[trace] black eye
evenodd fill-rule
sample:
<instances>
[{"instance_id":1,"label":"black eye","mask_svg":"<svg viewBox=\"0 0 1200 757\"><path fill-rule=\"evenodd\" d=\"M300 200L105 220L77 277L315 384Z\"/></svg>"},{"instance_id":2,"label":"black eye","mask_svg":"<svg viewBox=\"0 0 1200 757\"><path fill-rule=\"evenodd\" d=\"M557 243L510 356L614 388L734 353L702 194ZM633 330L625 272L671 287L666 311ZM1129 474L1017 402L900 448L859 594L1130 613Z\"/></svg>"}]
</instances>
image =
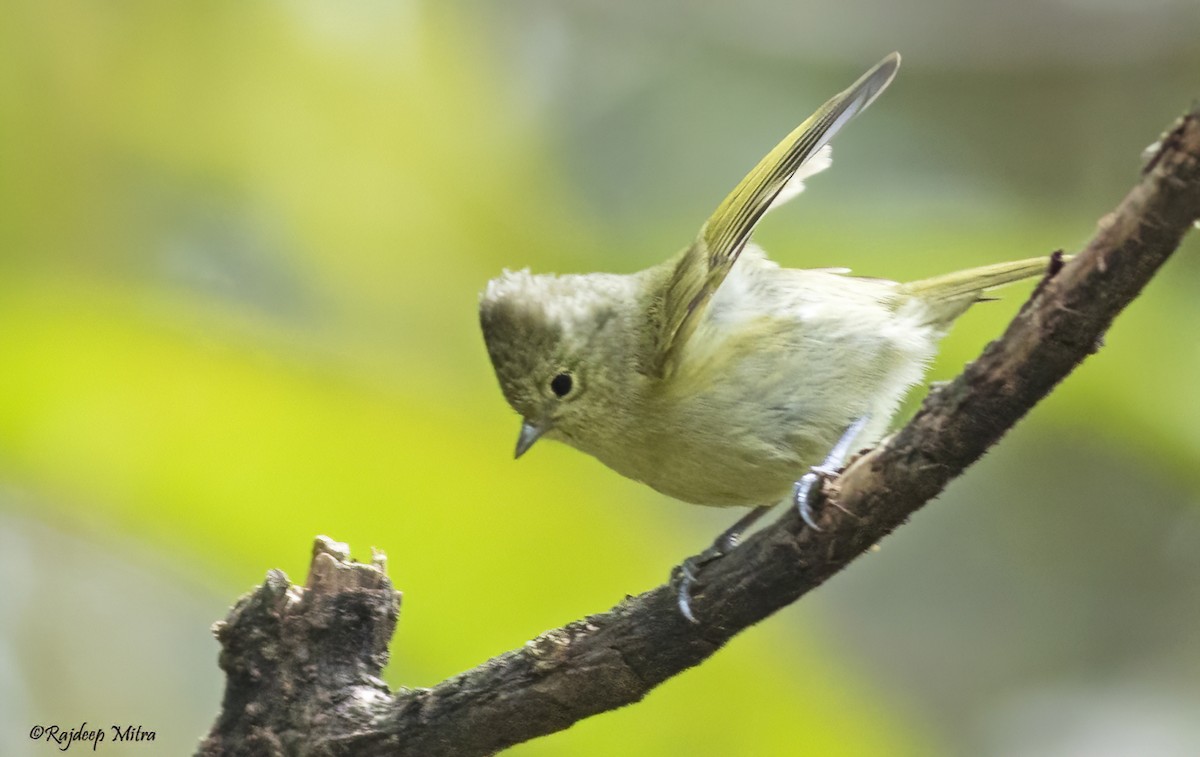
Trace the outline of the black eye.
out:
<instances>
[{"instance_id":1,"label":"black eye","mask_svg":"<svg viewBox=\"0 0 1200 757\"><path fill-rule=\"evenodd\" d=\"M573 387L573 380L571 374L567 372L563 372L558 374L551 380L550 385L551 390L558 398L563 398L569 394Z\"/></svg>"}]
</instances>

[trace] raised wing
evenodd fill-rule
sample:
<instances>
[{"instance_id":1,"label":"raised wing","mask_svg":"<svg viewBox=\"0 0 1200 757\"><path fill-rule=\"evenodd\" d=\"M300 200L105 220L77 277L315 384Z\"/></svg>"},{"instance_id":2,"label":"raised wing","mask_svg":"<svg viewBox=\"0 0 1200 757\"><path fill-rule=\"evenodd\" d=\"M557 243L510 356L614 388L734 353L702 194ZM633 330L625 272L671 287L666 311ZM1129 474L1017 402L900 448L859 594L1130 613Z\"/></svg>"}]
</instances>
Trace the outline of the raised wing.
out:
<instances>
[{"instance_id":1,"label":"raised wing","mask_svg":"<svg viewBox=\"0 0 1200 757\"><path fill-rule=\"evenodd\" d=\"M766 155L723 201L703 226L696 240L681 255L665 287L660 306L660 331L650 367L652 373L663 377L672 371L682 348L699 321L707 304L736 261L758 222L805 163L816 155L848 121L871 104L893 79L900 64L899 53L891 53L846 90L830 99Z\"/></svg>"}]
</instances>

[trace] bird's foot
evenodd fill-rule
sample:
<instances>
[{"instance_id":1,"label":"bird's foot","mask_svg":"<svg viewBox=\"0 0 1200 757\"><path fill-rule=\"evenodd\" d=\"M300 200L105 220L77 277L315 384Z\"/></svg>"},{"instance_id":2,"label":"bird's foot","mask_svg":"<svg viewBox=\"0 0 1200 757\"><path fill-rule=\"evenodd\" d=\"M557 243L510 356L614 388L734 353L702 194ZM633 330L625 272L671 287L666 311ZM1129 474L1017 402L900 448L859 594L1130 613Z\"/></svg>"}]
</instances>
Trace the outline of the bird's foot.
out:
<instances>
[{"instance_id":1,"label":"bird's foot","mask_svg":"<svg viewBox=\"0 0 1200 757\"><path fill-rule=\"evenodd\" d=\"M813 508L816 499L815 495L823 478L835 476L843 465L856 439L869 421L870 415L863 415L851 423L822 463L813 467L796 482L793 487L792 501L802 519L808 527L815 531L822 531L817 524Z\"/></svg>"},{"instance_id":2,"label":"bird's foot","mask_svg":"<svg viewBox=\"0 0 1200 757\"><path fill-rule=\"evenodd\" d=\"M699 622L691 608L692 598L692 588L697 582L702 568L726 555L736 547L743 533L766 513L771 507L762 506L753 509L741 518L732 526L718 536L710 546L700 553L684 560L672 573L672 583L677 589L677 605L682 616L694 625Z\"/></svg>"}]
</instances>

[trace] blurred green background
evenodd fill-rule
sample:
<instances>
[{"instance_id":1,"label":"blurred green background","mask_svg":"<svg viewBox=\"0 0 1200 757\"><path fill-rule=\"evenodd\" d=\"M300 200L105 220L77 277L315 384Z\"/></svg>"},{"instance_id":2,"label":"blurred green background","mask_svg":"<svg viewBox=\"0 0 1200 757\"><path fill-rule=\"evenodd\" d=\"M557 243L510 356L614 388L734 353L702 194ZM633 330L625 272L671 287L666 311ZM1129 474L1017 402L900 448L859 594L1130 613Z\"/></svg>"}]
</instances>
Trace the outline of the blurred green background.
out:
<instances>
[{"instance_id":1,"label":"blurred green background","mask_svg":"<svg viewBox=\"0 0 1200 757\"><path fill-rule=\"evenodd\" d=\"M1200 93L1200 6L1193 0L843 1L654 3L588 0L158 3L81 3L11 0L0 6L0 635L0 753L40 755L55 747L27 739L32 725L139 724L158 733L154 746L102 744L105 754L187 753L212 723L223 687L208 626L273 566L301 581L314 534L385 550L404 604L388 676L392 685L427 686L554 627L655 585L737 515L677 504L560 445L542 445L517 465L510 459L518 423L497 389L476 325L476 293L502 269L636 271L676 251L750 165L821 102L894 48L906 57L895 86L837 141L835 167L762 227L758 239L787 266L848 266L865 275L908 278L1079 246L1138 176L1140 151ZM513 750L513 754L1132 755L1200 754L1200 357L1197 240L1193 238L1114 327L1103 348L937 503L815 595L742 635L709 662L667 683L642 703ZM930 379L949 378L1004 326L1028 289L970 313L948 339Z\"/></svg>"}]
</instances>

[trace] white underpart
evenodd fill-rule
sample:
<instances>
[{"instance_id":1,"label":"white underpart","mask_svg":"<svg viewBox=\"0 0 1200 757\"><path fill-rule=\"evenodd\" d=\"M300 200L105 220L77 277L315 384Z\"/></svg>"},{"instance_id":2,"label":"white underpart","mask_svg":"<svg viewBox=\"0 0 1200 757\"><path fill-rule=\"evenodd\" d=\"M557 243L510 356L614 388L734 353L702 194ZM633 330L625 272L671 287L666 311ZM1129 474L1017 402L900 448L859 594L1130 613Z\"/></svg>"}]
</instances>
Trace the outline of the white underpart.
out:
<instances>
[{"instance_id":1,"label":"white underpart","mask_svg":"<svg viewBox=\"0 0 1200 757\"><path fill-rule=\"evenodd\" d=\"M716 359L724 351L724 340L766 317L792 319L798 332L817 334L829 347L815 354L807 354L807 342L795 342L793 360L764 358L764 372L779 369L794 371L798 381L839 383L848 380L833 364L845 361L836 357L839 350L870 355L882 350L894 355L892 368L872 388L863 387L864 395L874 397L871 409L872 421L863 438L880 436L906 390L921 380L941 333L923 324L929 320L923 304L913 299L893 311L866 294L868 290L888 289L890 281L844 279L840 271L811 270L780 288L778 265L751 242L715 294L707 318L689 345L690 356L702 362Z\"/></svg>"}]
</instances>

